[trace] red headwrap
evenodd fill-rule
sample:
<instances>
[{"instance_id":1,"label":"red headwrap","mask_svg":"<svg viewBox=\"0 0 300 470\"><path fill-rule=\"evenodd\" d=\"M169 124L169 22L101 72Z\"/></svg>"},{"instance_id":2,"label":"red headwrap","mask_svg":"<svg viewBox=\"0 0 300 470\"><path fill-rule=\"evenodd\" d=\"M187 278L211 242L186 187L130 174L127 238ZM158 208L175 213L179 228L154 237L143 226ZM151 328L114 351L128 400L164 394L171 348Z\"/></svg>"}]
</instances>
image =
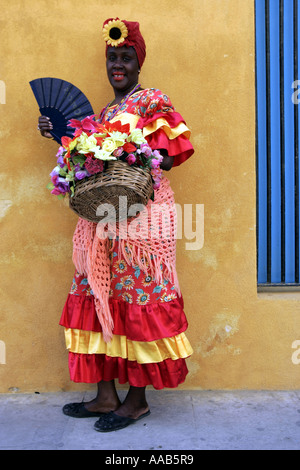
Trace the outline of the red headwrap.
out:
<instances>
[{"instance_id":1,"label":"red headwrap","mask_svg":"<svg viewBox=\"0 0 300 470\"><path fill-rule=\"evenodd\" d=\"M142 35L141 35L138 22L134 22L123 20L119 20L119 18L110 18L105 21L103 25L103 36L106 43L106 55L108 46L114 47L131 46L135 49L138 59L139 65L141 68L145 60L146 52L146 47L145 42Z\"/></svg>"}]
</instances>

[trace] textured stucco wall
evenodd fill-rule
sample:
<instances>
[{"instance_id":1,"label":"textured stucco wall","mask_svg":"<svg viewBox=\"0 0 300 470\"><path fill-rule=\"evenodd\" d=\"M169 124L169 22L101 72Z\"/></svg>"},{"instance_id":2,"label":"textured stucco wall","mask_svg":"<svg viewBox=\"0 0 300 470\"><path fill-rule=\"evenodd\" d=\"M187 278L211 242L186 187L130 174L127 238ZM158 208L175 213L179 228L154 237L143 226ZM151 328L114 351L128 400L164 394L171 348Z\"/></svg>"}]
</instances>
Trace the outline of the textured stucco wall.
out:
<instances>
[{"instance_id":1,"label":"textured stucco wall","mask_svg":"<svg viewBox=\"0 0 300 470\"><path fill-rule=\"evenodd\" d=\"M72 278L71 243L76 217L64 203L52 197L46 187L58 145L41 138L36 130L38 110L28 82L36 77L51 76L67 79L87 94L96 112L113 97L106 78L101 27L103 20L112 16L139 21L147 44L147 57L141 75L141 85L159 87L169 95L177 110L182 113L191 129L195 155L181 167L172 170L170 177L178 203L204 206L204 244L201 250L186 250L186 239L179 240L177 265L190 326L188 336L196 352L188 362L190 373L182 388L239 389L243 388L290 389L300 387L300 366L292 362L292 343L300 337L300 308L296 294L258 295L256 288L255 153L254 2L250 0L176 0L128 1L92 0L85 2L74 0L9 0L0 0L1 11L0 26L0 108L1 178L0 213L1 235L0 390L43 391L78 389L82 386L70 383L62 328L57 325Z\"/></svg>"}]
</instances>

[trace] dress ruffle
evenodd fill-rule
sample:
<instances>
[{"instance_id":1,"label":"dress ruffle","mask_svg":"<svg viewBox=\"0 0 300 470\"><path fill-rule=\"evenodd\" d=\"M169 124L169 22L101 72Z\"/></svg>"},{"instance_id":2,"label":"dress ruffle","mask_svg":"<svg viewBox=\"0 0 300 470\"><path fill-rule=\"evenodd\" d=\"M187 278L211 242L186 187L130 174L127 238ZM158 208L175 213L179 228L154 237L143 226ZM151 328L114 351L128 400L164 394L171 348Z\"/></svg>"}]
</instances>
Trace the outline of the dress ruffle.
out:
<instances>
[{"instance_id":1,"label":"dress ruffle","mask_svg":"<svg viewBox=\"0 0 300 470\"><path fill-rule=\"evenodd\" d=\"M166 149L169 155L174 157L174 161L173 166L177 166L183 163L194 153L194 149L189 140L191 134L181 114L176 111L171 102L168 96L164 94L161 90L150 88L138 92L132 95L122 108L111 121L121 120L125 123L130 123L133 128L136 127L142 129L148 143L152 149ZM110 118L111 114L116 107L108 108L106 118Z\"/></svg>"},{"instance_id":2,"label":"dress ruffle","mask_svg":"<svg viewBox=\"0 0 300 470\"><path fill-rule=\"evenodd\" d=\"M169 140L163 130L159 129L153 134L149 135L146 139L149 145L153 149L167 149L168 155L174 157L174 161L173 166L178 166L184 162L192 155L194 151L191 145L189 140L184 136L179 136L173 140Z\"/></svg>"},{"instance_id":3,"label":"dress ruffle","mask_svg":"<svg viewBox=\"0 0 300 470\"><path fill-rule=\"evenodd\" d=\"M131 361L135 361L140 364L155 363L162 362L167 359L175 360L189 357L192 353L192 348L184 333L182 333L171 338L164 338L154 341L148 342L130 341L126 336L114 335L110 342L105 342L102 333L72 329L65 329L66 346L69 351L80 354L104 354L110 357L119 357Z\"/></svg>"},{"instance_id":4,"label":"dress ruffle","mask_svg":"<svg viewBox=\"0 0 300 470\"><path fill-rule=\"evenodd\" d=\"M174 388L183 383L188 372L185 359L192 354L192 348L184 333L188 325L183 309L183 301L181 296L167 302L163 301L164 294L160 296L158 301L143 305L131 304L119 298L110 297L109 301L115 324L114 334L111 342L107 343L103 340L100 323L97 316L92 292L82 276L75 275L71 291L80 292L69 294L59 323L65 327L66 346L69 351L69 369L71 381L80 383L96 383L102 380L107 381L117 379L121 385L128 382L131 386L140 387L151 385L156 389ZM157 299L157 293L151 297ZM165 293L170 295L170 290Z\"/></svg>"},{"instance_id":5,"label":"dress ruffle","mask_svg":"<svg viewBox=\"0 0 300 470\"><path fill-rule=\"evenodd\" d=\"M188 324L186 317L183 310L183 302L182 297L168 302L160 302L143 305L131 304L121 300L110 298L109 302L114 324L113 334L125 336L130 340L135 341L154 341L163 338L173 337L187 330ZM96 313L94 299L92 295L77 295L69 294L62 313L60 324L66 328L97 332L101 332L102 330Z\"/></svg>"},{"instance_id":6,"label":"dress ruffle","mask_svg":"<svg viewBox=\"0 0 300 470\"><path fill-rule=\"evenodd\" d=\"M125 359L105 356L106 355L98 355L76 354L69 352L69 363L70 377L72 381L83 383L97 383L102 380L107 381L118 379L120 384L128 383L132 386L137 387L144 387L151 384L155 389L171 388L175 388L185 380L188 370L184 359L179 359L175 361L168 359L160 363L140 364L136 362Z\"/></svg>"},{"instance_id":7,"label":"dress ruffle","mask_svg":"<svg viewBox=\"0 0 300 470\"><path fill-rule=\"evenodd\" d=\"M174 156L174 161L173 166L177 166L185 161L194 153L194 149L189 140L190 132L186 126L182 116L176 112L171 112L167 113L156 113L150 118L148 117L140 118L137 124L137 128L142 128L149 146L153 149L163 149L167 150L169 156Z\"/></svg>"}]
</instances>

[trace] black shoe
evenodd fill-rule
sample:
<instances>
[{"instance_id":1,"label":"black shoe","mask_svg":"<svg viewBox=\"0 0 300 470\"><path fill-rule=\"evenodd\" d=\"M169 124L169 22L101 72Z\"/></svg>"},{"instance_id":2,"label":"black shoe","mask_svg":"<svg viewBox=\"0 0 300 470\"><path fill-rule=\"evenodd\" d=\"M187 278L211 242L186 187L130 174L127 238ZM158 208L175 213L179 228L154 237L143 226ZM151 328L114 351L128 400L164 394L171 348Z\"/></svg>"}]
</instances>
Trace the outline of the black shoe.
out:
<instances>
[{"instance_id":1,"label":"black shoe","mask_svg":"<svg viewBox=\"0 0 300 470\"><path fill-rule=\"evenodd\" d=\"M103 432L109 432L119 430L124 428L136 422L145 417L150 415L150 410L135 419L124 417L118 415L113 412L112 411L101 418L95 423L94 428L96 431Z\"/></svg>"},{"instance_id":2,"label":"black shoe","mask_svg":"<svg viewBox=\"0 0 300 470\"><path fill-rule=\"evenodd\" d=\"M102 417L107 413L96 412L93 412L86 409L83 402L80 403L70 403L65 405L62 410L65 415L77 418Z\"/></svg>"}]
</instances>

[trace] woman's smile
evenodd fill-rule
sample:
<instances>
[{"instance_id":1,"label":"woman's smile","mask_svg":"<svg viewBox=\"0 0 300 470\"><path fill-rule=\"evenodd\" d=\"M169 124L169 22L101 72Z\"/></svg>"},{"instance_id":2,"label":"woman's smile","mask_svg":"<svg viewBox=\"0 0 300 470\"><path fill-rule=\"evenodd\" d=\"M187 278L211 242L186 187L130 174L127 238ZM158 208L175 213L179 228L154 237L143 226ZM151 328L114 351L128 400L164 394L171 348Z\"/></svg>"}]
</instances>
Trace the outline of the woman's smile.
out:
<instances>
[{"instance_id":1,"label":"woman's smile","mask_svg":"<svg viewBox=\"0 0 300 470\"><path fill-rule=\"evenodd\" d=\"M118 82L123 80L125 78L125 74L122 72L113 72L112 75L114 80Z\"/></svg>"}]
</instances>

